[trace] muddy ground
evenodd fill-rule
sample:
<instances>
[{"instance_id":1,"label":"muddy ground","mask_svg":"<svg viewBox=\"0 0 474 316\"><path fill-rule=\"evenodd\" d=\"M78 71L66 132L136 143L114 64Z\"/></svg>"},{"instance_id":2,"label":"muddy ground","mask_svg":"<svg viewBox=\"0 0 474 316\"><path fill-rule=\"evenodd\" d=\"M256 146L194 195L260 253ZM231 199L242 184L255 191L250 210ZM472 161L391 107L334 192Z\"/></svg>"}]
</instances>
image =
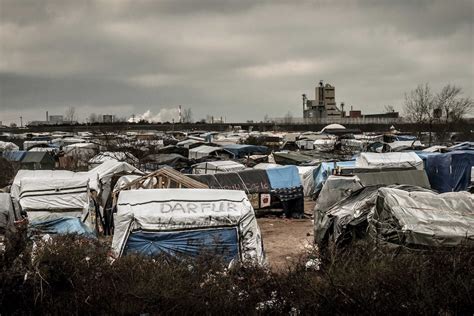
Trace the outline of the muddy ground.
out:
<instances>
[{"instance_id":1,"label":"muddy ground","mask_svg":"<svg viewBox=\"0 0 474 316\"><path fill-rule=\"evenodd\" d=\"M305 202L305 219L285 219L278 216L278 214L259 217L257 221L261 230L263 241L268 263L273 270L279 271L283 270L296 261L304 254L307 247L313 244L313 221L311 217L314 205L314 202L309 200Z\"/></svg>"}]
</instances>

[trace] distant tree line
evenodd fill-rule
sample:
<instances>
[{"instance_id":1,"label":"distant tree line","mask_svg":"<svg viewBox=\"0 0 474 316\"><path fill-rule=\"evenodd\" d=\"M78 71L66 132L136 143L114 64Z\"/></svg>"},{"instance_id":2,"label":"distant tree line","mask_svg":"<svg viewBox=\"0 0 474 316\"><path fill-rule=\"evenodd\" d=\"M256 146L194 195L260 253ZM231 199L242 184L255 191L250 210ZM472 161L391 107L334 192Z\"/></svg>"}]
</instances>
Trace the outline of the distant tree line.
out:
<instances>
[{"instance_id":1,"label":"distant tree line","mask_svg":"<svg viewBox=\"0 0 474 316\"><path fill-rule=\"evenodd\" d=\"M449 84L445 86L437 93L433 92L429 84L420 84L413 90L405 94L404 107L404 117L409 121L424 127L428 126L429 138L430 146L432 142L432 137L433 125L443 125L441 132L437 129L438 140L444 141L452 130L454 125L460 123L468 114L472 113L474 106L474 102L472 98L468 97L463 97L463 93L462 88Z\"/></svg>"}]
</instances>

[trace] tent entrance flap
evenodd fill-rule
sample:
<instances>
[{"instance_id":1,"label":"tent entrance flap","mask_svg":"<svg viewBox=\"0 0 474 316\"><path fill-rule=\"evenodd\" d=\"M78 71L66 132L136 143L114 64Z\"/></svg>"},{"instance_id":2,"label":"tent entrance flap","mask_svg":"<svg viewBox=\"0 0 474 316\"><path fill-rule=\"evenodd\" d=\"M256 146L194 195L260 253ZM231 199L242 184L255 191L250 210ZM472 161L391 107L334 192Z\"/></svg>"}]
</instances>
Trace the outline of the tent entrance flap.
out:
<instances>
[{"instance_id":1,"label":"tent entrance flap","mask_svg":"<svg viewBox=\"0 0 474 316\"><path fill-rule=\"evenodd\" d=\"M235 259L239 259L240 254L239 249L239 243L237 227L226 227L224 228L200 229L195 230L159 232L135 231L130 234L124 249L124 254L133 253L137 253L145 255L152 255L166 254L174 256L184 256L195 257L201 254L209 254L221 256L227 263Z\"/></svg>"}]
</instances>

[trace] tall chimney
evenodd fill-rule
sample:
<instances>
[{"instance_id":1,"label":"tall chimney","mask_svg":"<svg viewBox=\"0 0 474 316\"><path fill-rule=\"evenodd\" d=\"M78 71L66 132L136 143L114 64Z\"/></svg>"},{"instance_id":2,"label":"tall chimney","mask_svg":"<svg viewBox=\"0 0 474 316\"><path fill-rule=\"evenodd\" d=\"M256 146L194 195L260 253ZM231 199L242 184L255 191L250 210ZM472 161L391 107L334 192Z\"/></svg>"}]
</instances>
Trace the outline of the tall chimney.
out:
<instances>
[{"instance_id":1,"label":"tall chimney","mask_svg":"<svg viewBox=\"0 0 474 316\"><path fill-rule=\"evenodd\" d=\"M46 110L46 120L48 123L49 119L48 110L47 112Z\"/></svg>"}]
</instances>

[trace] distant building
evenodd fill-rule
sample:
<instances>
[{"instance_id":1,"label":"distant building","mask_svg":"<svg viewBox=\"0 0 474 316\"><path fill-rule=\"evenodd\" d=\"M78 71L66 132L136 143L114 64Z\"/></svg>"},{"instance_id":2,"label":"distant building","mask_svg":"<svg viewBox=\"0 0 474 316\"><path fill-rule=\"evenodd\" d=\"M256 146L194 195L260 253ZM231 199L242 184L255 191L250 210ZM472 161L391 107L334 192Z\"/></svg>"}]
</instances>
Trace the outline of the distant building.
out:
<instances>
[{"instance_id":1,"label":"distant building","mask_svg":"<svg viewBox=\"0 0 474 316\"><path fill-rule=\"evenodd\" d=\"M47 120L51 123L49 124L62 124L64 121L64 119L63 115L49 115L49 120Z\"/></svg>"},{"instance_id":2,"label":"distant building","mask_svg":"<svg viewBox=\"0 0 474 316\"><path fill-rule=\"evenodd\" d=\"M115 120L115 115L102 115L102 122L105 123L113 123Z\"/></svg>"},{"instance_id":3,"label":"distant building","mask_svg":"<svg viewBox=\"0 0 474 316\"><path fill-rule=\"evenodd\" d=\"M315 100L307 100L305 95L303 95L303 117L311 119L334 118L339 118L342 116L342 112L337 108L335 98L335 87L329 84L323 84L323 81L320 81L319 86L315 87Z\"/></svg>"}]
</instances>

